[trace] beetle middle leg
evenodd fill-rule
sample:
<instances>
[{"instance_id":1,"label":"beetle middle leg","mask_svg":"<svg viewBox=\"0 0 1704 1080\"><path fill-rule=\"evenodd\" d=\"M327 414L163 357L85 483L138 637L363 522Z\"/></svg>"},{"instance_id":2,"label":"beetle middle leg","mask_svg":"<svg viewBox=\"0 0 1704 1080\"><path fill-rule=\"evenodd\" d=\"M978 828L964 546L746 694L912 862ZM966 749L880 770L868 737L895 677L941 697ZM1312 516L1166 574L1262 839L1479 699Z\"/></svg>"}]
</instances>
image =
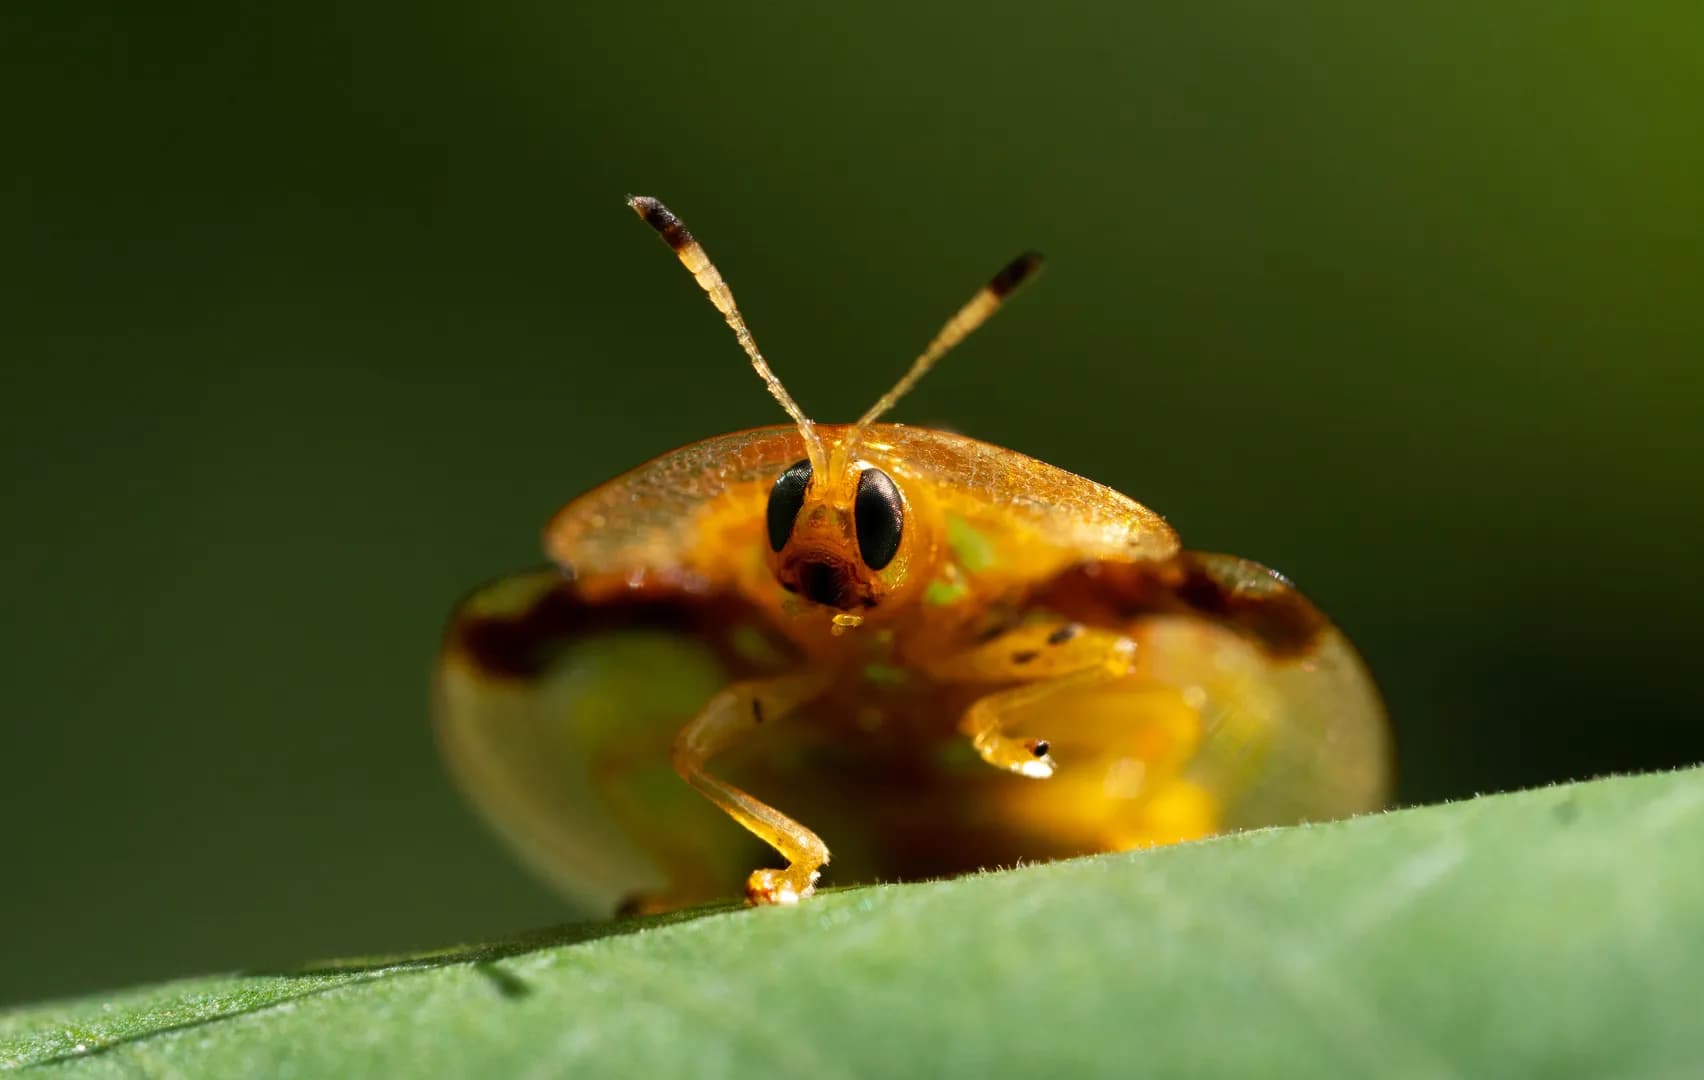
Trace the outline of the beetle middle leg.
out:
<instances>
[{"instance_id":1,"label":"beetle middle leg","mask_svg":"<svg viewBox=\"0 0 1704 1080\"><path fill-rule=\"evenodd\" d=\"M1049 697L1124 678L1134 671L1136 644L1128 637L1111 631L1091 629L1070 622L1040 622L1021 625L948 660L931 666L930 674L939 680L961 682L999 682L1023 679L1026 683L987 695L971 705L958 725L982 759L991 765L1032 778L1051 777L1056 767L1049 742L1045 737L1016 735L1007 730L1012 719Z\"/></svg>"},{"instance_id":2,"label":"beetle middle leg","mask_svg":"<svg viewBox=\"0 0 1704 1080\"><path fill-rule=\"evenodd\" d=\"M793 903L812 894L821 867L829 861L828 848L814 832L739 788L709 773L706 767L711 758L757 732L764 724L779 720L822 693L829 680L820 673L809 673L736 683L720 691L676 736L670 753L675 769L684 779L752 833L776 849L788 862L786 869L756 869L747 880L747 896L754 903Z\"/></svg>"}]
</instances>

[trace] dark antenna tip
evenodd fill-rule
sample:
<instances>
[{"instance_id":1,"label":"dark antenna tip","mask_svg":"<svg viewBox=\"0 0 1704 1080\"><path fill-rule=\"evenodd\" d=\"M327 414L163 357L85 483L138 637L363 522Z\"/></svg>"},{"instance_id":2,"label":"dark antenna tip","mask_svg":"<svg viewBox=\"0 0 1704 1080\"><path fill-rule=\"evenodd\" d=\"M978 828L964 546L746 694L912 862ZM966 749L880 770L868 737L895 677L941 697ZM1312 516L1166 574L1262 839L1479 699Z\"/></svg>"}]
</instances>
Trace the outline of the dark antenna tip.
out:
<instances>
[{"instance_id":1,"label":"dark antenna tip","mask_svg":"<svg viewBox=\"0 0 1704 1080\"><path fill-rule=\"evenodd\" d=\"M678 252L693 242L691 234L673 213L657 199L647 196L628 196L627 205L632 209L665 240L674 251Z\"/></svg>"},{"instance_id":2,"label":"dark antenna tip","mask_svg":"<svg viewBox=\"0 0 1704 1080\"><path fill-rule=\"evenodd\" d=\"M997 299L1004 299L1038 272L1044 261L1043 257L1039 252L1027 251L1017 257L998 272L989 282L988 289Z\"/></svg>"}]
</instances>

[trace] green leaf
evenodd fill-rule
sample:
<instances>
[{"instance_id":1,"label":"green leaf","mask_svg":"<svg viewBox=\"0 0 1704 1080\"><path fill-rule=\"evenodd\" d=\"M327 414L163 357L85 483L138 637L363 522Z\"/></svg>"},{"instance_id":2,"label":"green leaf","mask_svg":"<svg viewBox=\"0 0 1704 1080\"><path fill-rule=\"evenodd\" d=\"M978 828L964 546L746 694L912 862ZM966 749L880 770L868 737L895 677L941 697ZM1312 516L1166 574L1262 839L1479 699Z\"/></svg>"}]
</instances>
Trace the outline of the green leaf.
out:
<instances>
[{"instance_id":1,"label":"green leaf","mask_svg":"<svg viewBox=\"0 0 1704 1080\"><path fill-rule=\"evenodd\" d=\"M792 909L696 911L666 918L558 931L486 946L285 973L206 978L34 1007L0 1016L0 1066L62 1061L91 1074L588 1076L931 1075L1531 1076L1700 1075L1704 1060L1704 770L1603 781L926 884L841 890Z\"/></svg>"}]
</instances>

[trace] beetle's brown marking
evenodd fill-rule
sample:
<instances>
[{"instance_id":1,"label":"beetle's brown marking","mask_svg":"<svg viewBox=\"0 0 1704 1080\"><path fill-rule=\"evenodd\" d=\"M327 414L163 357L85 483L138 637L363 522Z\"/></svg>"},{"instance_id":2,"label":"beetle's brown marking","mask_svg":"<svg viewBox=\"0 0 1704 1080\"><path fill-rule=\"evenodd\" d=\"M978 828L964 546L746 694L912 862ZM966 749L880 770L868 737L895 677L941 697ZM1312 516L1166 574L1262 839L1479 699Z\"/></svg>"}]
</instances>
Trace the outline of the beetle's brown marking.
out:
<instances>
[{"instance_id":1,"label":"beetle's brown marking","mask_svg":"<svg viewBox=\"0 0 1704 1080\"><path fill-rule=\"evenodd\" d=\"M773 665L759 664L716 630L741 621L755 622L755 615L744 601L727 595L697 596L639 591L591 600L583 596L575 583L565 580L539 595L529 608L516 614L457 616L447 631L447 648L461 653L487 676L526 680L542 676L566 644L573 639L626 630L651 630L681 633L712 644L720 661L731 671L749 674L772 670ZM778 636L769 643L784 663L790 651Z\"/></svg>"},{"instance_id":2,"label":"beetle's brown marking","mask_svg":"<svg viewBox=\"0 0 1704 1080\"><path fill-rule=\"evenodd\" d=\"M530 608L517 615L494 615L457 619L450 628L450 642L488 674L512 678L532 678L542 674L556 652L559 640L572 632L582 632L598 619L599 612L573 598L572 586L566 583L541 594ZM623 613L635 622L646 623L653 614L670 621L679 613L669 612L641 613L633 610ZM604 618L614 618L615 609L608 609Z\"/></svg>"},{"instance_id":3,"label":"beetle's brown marking","mask_svg":"<svg viewBox=\"0 0 1704 1080\"><path fill-rule=\"evenodd\" d=\"M1032 662L1039 657L1040 653L1036 650L1021 650L1012 654L1011 659L1014 664L1023 665Z\"/></svg>"},{"instance_id":4,"label":"beetle's brown marking","mask_svg":"<svg viewBox=\"0 0 1704 1080\"><path fill-rule=\"evenodd\" d=\"M1072 640L1081 632L1082 628L1078 623L1067 623L1049 634L1046 640L1049 645L1059 645L1064 644Z\"/></svg>"},{"instance_id":5,"label":"beetle's brown marking","mask_svg":"<svg viewBox=\"0 0 1704 1080\"><path fill-rule=\"evenodd\" d=\"M1192 561L1176 594L1195 611L1218 618L1254 637L1270 655L1289 658L1302 656L1312 651L1330 623L1315 606L1292 588L1262 594L1232 587L1212 576L1202 567Z\"/></svg>"},{"instance_id":6,"label":"beetle's brown marking","mask_svg":"<svg viewBox=\"0 0 1704 1080\"><path fill-rule=\"evenodd\" d=\"M765 721L761 700L754 697L752 700L752 713L754 724L762 725Z\"/></svg>"},{"instance_id":7,"label":"beetle's brown marking","mask_svg":"<svg viewBox=\"0 0 1704 1080\"><path fill-rule=\"evenodd\" d=\"M1324 615L1297 591L1286 586L1256 592L1215 576L1209 566L1189 551L1164 563L1088 563L1069 569L1038 588L1035 603L1082 623L1112 627L1149 614L1193 614L1214 620L1250 638L1273 659L1299 659L1312 653L1330 625Z\"/></svg>"}]
</instances>

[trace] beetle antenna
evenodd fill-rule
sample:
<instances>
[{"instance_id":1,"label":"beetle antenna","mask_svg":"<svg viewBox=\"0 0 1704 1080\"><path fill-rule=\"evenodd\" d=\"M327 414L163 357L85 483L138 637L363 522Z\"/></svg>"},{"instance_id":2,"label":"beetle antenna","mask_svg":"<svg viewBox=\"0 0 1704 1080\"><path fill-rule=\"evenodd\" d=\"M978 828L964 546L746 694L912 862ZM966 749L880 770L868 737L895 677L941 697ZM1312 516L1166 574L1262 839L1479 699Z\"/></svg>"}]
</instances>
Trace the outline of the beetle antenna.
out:
<instances>
[{"instance_id":1,"label":"beetle antenna","mask_svg":"<svg viewBox=\"0 0 1704 1080\"><path fill-rule=\"evenodd\" d=\"M739 311L730 288L701 245L676 215L656 199L645 196L629 196L628 205L663 238L724 318L772 395L795 422L804 440L809 459L818 475L826 475L826 456L814 425L784 387L759 350Z\"/></svg>"},{"instance_id":2,"label":"beetle antenna","mask_svg":"<svg viewBox=\"0 0 1704 1080\"><path fill-rule=\"evenodd\" d=\"M991 317L1017 288L1035 275L1042 263L1042 255L1032 251L1019 256L1004 267L946 322L926 348L914 361L898 382L861 416L854 426L853 442L863 429L888 411L901 398L944 356Z\"/></svg>"}]
</instances>

